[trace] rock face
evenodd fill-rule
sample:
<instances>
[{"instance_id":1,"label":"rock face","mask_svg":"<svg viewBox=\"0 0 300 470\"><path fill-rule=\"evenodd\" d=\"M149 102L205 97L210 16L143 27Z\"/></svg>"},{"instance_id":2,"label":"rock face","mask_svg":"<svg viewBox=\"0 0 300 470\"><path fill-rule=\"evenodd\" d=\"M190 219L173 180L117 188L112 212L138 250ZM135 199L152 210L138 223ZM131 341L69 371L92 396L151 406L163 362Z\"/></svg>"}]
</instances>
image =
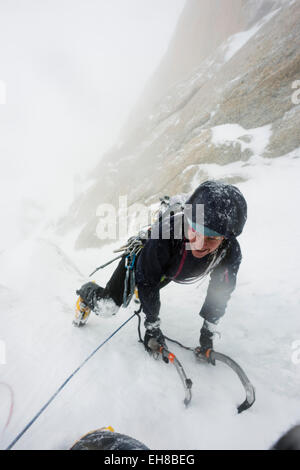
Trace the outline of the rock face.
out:
<instances>
[{"instance_id":1,"label":"rock face","mask_svg":"<svg viewBox=\"0 0 300 470\"><path fill-rule=\"evenodd\" d=\"M284 155L300 147L300 134L299 130L300 106L292 102L293 83L300 79L300 2L284 0L188 0L166 55L147 87L123 132L122 145L105 154L90 177L94 182L91 188L73 203L67 225L63 223L61 229L83 227L76 243L77 248L100 246L101 242L95 232L97 223L96 210L98 205L106 202L117 205L119 195L128 195L128 205L138 202L150 204L162 195L189 191L209 177L215 177L213 170L214 165L225 166L233 162L246 162L254 155L270 159ZM232 178L229 173L225 179L230 182L238 182L239 178Z\"/></svg>"}]
</instances>

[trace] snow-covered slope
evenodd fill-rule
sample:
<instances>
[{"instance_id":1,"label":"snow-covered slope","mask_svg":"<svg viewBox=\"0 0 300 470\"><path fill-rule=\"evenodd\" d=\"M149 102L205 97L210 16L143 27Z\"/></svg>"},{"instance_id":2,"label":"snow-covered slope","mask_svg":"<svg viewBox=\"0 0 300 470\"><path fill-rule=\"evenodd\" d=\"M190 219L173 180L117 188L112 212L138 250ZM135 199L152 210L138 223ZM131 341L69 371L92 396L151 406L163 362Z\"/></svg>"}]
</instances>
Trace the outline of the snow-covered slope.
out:
<instances>
[{"instance_id":1,"label":"snow-covered slope","mask_svg":"<svg viewBox=\"0 0 300 470\"><path fill-rule=\"evenodd\" d=\"M215 349L231 356L240 363L256 387L257 400L253 408L241 415L236 415L236 407L244 398L243 389L232 372L220 364L215 368L197 363L192 354L170 344L193 382L193 399L188 410L183 405L183 390L174 366L152 360L137 341L137 321L132 320L100 350L74 377L15 446L19 449L65 449L87 431L108 425L143 442L151 449L263 449L269 447L286 429L300 421L299 402L300 368L299 290L298 286L300 225L298 220L300 155L299 126L299 106L291 101L293 80L299 79L300 10L298 1L284 0L237 0L250 15L242 22L239 9L233 23L229 20L206 57L203 49L190 56L185 76L178 63L176 79L163 98L149 104L151 112L145 114L123 142L105 156L83 188L57 234L39 207L12 204L19 188L12 194L11 185L6 182L10 199L1 204L3 219L0 280L1 325L0 330L0 434L0 447L4 449L84 359L134 312L134 304L111 319L93 317L83 329L75 329L72 325L77 290L95 267L112 258L114 245L99 248L99 240L95 237L96 209L99 203L116 201L119 196L127 194L130 202L157 202L159 195L191 191L204 180L210 178L237 183L247 199L250 217L240 239L243 255L237 286L220 327L222 337L215 341ZM163 332L189 346L197 346L202 321L198 314L206 293L207 280L201 284L187 285L170 284L161 293L162 304L161 315ZM116 265L112 264L94 276L95 281L104 286ZM209 15L215 16L214 8L228 5L227 0L213 0ZM189 19L199 2L195 0L182 22L189 25ZM162 84L169 87L170 74ZM179 44L181 40L177 35L172 44ZM193 42L196 27L188 41ZM173 63L170 54L165 63Z\"/></svg>"},{"instance_id":2,"label":"snow-covered slope","mask_svg":"<svg viewBox=\"0 0 300 470\"><path fill-rule=\"evenodd\" d=\"M258 153L267 158L278 158L300 147L299 120L300 106L291 99L299 79L300 13L300 2L289 0L249 0L241 1L213 0L203 17L202 8L206 1L189 1L179 23L186 25L177 29L168 53L148 87L149 92L141 95L140 104L133 111L134 119L130 120L121 141L99 161L98 166L91 171L90 186L74 201L67 217L61 221L60 227L64 234L77 227L79 235L76 241L76 248L99 247L102 242L95 235L97 206L102 203L118 204L118 195L128 195L128 206L136 202L150 204L166 193L189 192L194 174L192 168L194 164L201 169L197 174L199 183L215 175L204 171L205 164L214 163L225 166L237 161L245 161ZM215 144L215 131L221 128L229 130L229 139L225 142ZM268 140L264 146L257 147L259 135L264 129L268 130ZM226 182L240 182L242 179L232 179L229 170L223 174ZM178 61L172 83L170 76L174 59ZM192 60L185 62L186 50L193 49ZM240 134L232 140L232 128L239 129ZM219 19L224 17L224 31L219 29ZM233 11L227 6L233 3L238 7ZM193 26L196 18L197 28L188 28L189 24ZM157 80L161 85L160 91L156 90ZM206 42L212 46L204 52ZM202 38L202 31L206 31L207 37Z\"/></svg>"},{"instance_id":3,"label":"snow-covered slope","mask_svg":"<svg viewBox=\"0 0 300 470\"><path fill-rule=\"evenodd\" d=\"M188 410L183 406L183 387L173 366L154 361L137 341L136 320L130 322L101 349L69 383L16 445L17 449L67 449L83 433L110 424L117 431L139 439L152 449L263 449L268 447L290 426L300 421L299 403L300 365L292 362L293 343L300 339L299 320L299 223L298 218L300 155L299 151L275 160L253 157L245 163L236 162L227 167L213 163L204 168L219 179L229 174L246 180L238 185L248 201L249 217L244 233L240 239L244 257L239 274L237 287L220 327L222 337L215 342L216 349L235 358L243 367L256 388L257 400L253 408L238 416L235 408L244 398L242 387L232 372L220 364L215 368L197 363L191 353L170 345L193 382L193 399ZM0 339L6 343L6 364L0 366L0 397L0 426L5 426L10 406L9 385L14 393L14 406L11 420L0 441L1 448L5 448L77 366L133 312L134 304L109 320L93 316L83 329L75 329L72 325L75 291L96 266L112 258L112 245L99 250L73 251L70 238L59 239L48 231L15 246L1 255L0 296L2 318ZM171 284L162 291L162 328L165 334L191 346L197 345L201 323L198 313L205 295L206 282L200 286ZM103 286L115 266L111 265L93 278ZM239 129L234 128L230 135L237 137ZM223 137L219 130L214 137L220 141Z\"/></svg>"}]
</instances>

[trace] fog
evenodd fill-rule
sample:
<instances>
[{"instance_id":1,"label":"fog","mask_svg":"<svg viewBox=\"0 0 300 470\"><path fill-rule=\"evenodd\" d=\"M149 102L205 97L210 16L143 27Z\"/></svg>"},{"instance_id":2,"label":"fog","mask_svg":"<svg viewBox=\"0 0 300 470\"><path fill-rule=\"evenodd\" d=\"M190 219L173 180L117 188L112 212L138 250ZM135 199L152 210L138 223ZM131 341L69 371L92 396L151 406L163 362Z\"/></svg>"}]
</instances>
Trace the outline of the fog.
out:
<instances>
[{"instance_id":1,"label":"fog","mask_svg":"<svg viewBox=\"0 0 300 470\"><path fill-rule=\"evenodd\" d=\"M161 59L167 48L186 0L0 0L0 80L6 84L6 103L0 105L0 117L1 199L0 206L7 225L17 227L19 215L29 203L34 218L39 213L54 213L67 207L75 194L74 179L92 169L106 149L118 143L118 135L129 113Z\"/></svg>"}]
</instances>

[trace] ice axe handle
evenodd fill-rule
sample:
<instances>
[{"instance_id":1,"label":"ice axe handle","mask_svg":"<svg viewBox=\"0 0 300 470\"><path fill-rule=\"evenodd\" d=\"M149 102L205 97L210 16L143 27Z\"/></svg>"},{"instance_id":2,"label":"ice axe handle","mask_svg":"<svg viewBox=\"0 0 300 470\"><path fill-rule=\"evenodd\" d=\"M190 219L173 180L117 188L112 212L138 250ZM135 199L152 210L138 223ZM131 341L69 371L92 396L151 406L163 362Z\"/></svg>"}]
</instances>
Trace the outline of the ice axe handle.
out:
<instances>
[{"instance_id":1,"label":"ice axe handle","mask_svg":"<svg viewBox=\"0 0 300 470\"><path fill-rule=\"evenodd\" d=\"M151 351L157 355L162 354L163 360L167 363L171 362L175 366L183 384L185 391L185 396L184 403L187 407L191 400L192 396L191 390L192 386L192 382L191 379L188 379L183 368L181 364L174 354L169 351L158 343L155 338L151 338L148 342L148 347Z\"/></svg>"}]
</instances>

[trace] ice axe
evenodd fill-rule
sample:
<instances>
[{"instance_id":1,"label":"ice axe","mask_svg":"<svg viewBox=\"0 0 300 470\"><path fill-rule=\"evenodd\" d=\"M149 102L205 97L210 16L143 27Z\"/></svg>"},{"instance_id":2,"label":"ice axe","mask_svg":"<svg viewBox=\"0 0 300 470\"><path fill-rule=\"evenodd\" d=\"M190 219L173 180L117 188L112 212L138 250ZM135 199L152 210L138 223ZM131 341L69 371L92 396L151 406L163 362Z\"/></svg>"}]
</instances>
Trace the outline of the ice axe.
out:
<instances>
[{"instance_id":1,"label":"ice axe","mask_svg":"<svg viewBox=\"0 0 300 470\"><path fill-rule=\"evenodd\" d=\"M222 362L229 366L238 376L245 390L246 394L246 398L244 402L237 408L239 414L248 409L254 404L255 400L255 389L254 387L243 370L234 360L227 356L221 353L219 353L211 349L208 349L205 354L199 353L199 348L197 348L193 351L198 359L204 362L205 361L213 365L216 365L216 361Z\"/></svg>"},{"instance_id":2,"label":"ice axe","mask_svg":"<svg viewBox=\"0 0 300 470\"><path fill-rule=\"evenodd\" d=\"M160 354L165 363L166 362L174 364L182 382L185 390L185 397L184 402L185 406L188 406L191 400L192 396L191 387L192 389L192 380L187 377L185 372L181 364L175 355L169 351L166 347L162 346L157 342L155 338L150 338L148 343L148 347L152 352L155 358L159 358Z\"/></svg>"}]
</instances>

